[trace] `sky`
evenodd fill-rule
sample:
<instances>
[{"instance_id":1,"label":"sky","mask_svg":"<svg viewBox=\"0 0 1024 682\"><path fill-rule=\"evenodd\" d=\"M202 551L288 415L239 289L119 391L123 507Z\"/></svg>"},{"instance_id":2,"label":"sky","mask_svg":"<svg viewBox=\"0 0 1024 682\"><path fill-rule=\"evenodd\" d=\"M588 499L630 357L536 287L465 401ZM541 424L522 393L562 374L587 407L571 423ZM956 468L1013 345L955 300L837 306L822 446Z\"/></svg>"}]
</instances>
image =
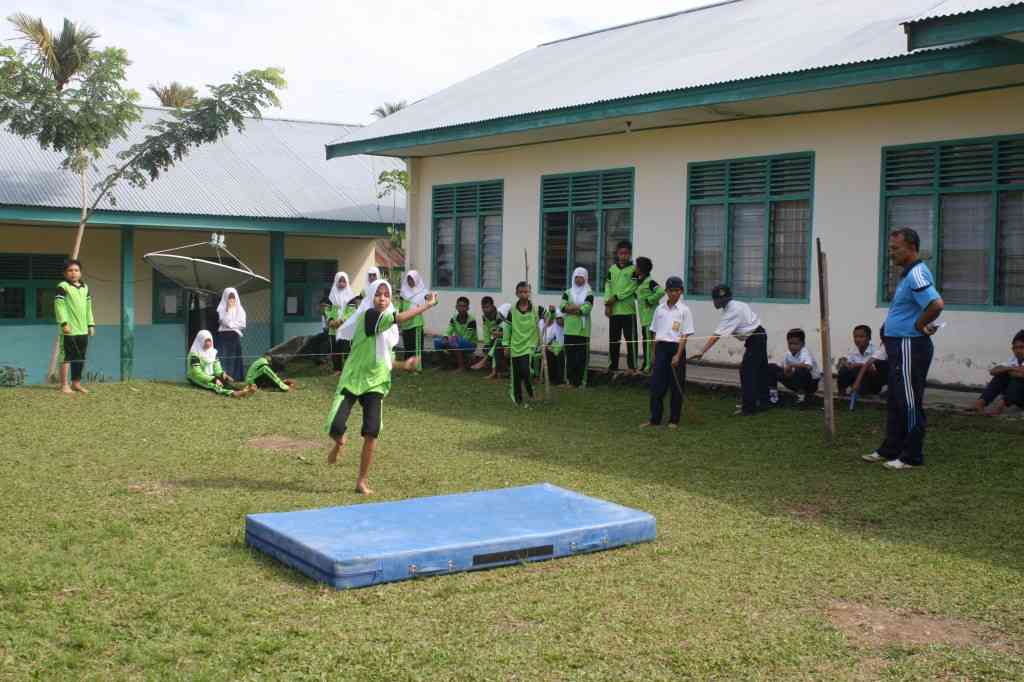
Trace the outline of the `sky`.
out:
<instances>
[{"instance_id":1,"label":"sky","mask_svg":"<svg viewBox=\"0 0 1024 682\"><path fill-rule=\"evenodd\" d=\"M265 112L267 116L358 124L372 123L371 110L386 101L415 101L502 62L541 43L636 20L708 4L711 0L634 0L628 3L586 0L545 0L429 2L389 2L385 0L270 0L262 1L200 0L12 0L8 8L42 18L55 31L65 17L88 25L102 35L96 45L126 48L132 62L128 83L142 94L142 104L159 104L147 85L175 80L196 86L227 81L235 72L268 66L283 67L289 86L282 94L282 109ZM15 37L7 23L0 26L0 40Z\"/></svg>"}]
</instances>

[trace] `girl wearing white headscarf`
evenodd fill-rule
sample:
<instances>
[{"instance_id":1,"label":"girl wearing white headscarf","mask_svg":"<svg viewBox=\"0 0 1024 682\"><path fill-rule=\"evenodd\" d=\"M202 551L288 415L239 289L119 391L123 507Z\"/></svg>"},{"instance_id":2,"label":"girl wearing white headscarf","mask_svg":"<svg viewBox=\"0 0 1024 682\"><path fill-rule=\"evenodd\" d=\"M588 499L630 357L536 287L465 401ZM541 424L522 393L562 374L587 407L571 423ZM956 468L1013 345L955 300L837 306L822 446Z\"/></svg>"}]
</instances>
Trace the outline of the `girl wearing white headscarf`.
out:
<instances>
[{"instance_id":1,"label":"girl wearing white headscarf","mask_svg":"<svg viewBox=\"0 0 1024 682\"><path fill-rule=\"evenodd\" d=\"M549 317L545 324L543 342L547 356L547 364L551 385L561 385L565 383L565 362L566 356L564 350L565 339L564 328L565 321L563 313L559 312L553 320Z\"/></svg>"},{"instance_id":2,"label":"girl wearing white headscarf","mask_svg":"<svg viewBox=\"0 0 1024 682\"><path fill-rule=\"evenodd\" d=\"M591 331L591 321L590 316L594 301L594 295L589 283L588 271L582 267L577 267L573 273L571 287L563 293L559 310L564 316L564 342L567 379L572 386L581 387L586 385L589 362L589 346Z\"/></svg>"},{"instance_id":3,"label":"girl wearing white headscarf","mask_svg":"<svg viewBox=\"0 0 1024 682\"><path fill-rule=\"evenodd\" d=\"M437 303L437 297L433 294L424 295L424 304L397 313L391 302L392 294L390 284L382 280L373 284L364 301L367 306L339 327L339 333L344 331L352 340L351 352L344 366L327 421L327 427L334 444L328 455L328 463L333 465L346 441L347 420L355 403L360 403L363 413L361 434L364 440L356 489L359 494L372 494L368 484L368 472L382 424L382 401L390 390L393 349L399 338L398 325L422 313ZM418 364L418 359L414 356L400 364L401 368L412 371Z\"/></svg>"},{"instance_id":4,"label":"girl wearing white headscarf","mask_svg":"<svg viewBox=\"0 0 1024 682\"><path fill-rule=\"evenodd\" d=\"M404 312L414 307L425 303L425 297L428 292L419 272L415 270L410 270L403 279L400 291L401 295L399 306L399 312ZM424 324L422 313L400 325L403 350L403 357L408 358L414 355L422 362L422 339Z\"/></svg>"},{"instance_id":5,"label":"girl wearing white headscarf","mask_svg":"<svg viewBox=\"0 0 1024 682\"><path fill-rule=\"evenodd\" d=\"M355 312L356 306L353 301L357 298L357 293L351 285L347 272L337 272L328 297L330 304L325 315L327 323L327 333L330 340L332 365L336 374L340 374L345 359L350 349L350 339L341 339L337 337L338 328Z\"/></svg>"},{"instance_id":6,"label":"girl wearing white headscarf","mask_svg":"<svg viewBox=\"0 0 1024 682\"><path fill-rule=\"evenodd\" d=\"M370 267L366 274L366 282L363 289L361 301L351 317L353 317L363 314L372 307L372 300L375 292L374 283L382 281L380 278L380 270L376 267ZM347 326L344 324L339 326L336 336L337 339L351 342L353 339L354 326Z\"/></svg>"},{"instance_id":7,"label":"girl wearing white headscarf","mask_svg":"<svg viewBox=\"0 0 1024 682\"><path fill-rule=\"evenodd\" d=\"M241 340L247 322L246 314L237 291L234 287L228 287L223 292L217 307L219 322L218 332L215 345L221 362L228 374L233 377L241 377L245 374L243 362Z\"/></svg>"},{"instance_id":8,"label":"girl wearing white headscarf","mask_svg":"<svg viewBox=\"0 0 1024 682\"><path fill-rule=\"evenodd\" d=\"M207 330L202 330L197 333L187 357L187 379L196 386L212 391L220 395L235 397L245 397L251 394L251 390L231 390L230 386L234 379L223 370L221 364L218 360L218 352L215 348L212 334Z\"/></svg>"}]
</instances>

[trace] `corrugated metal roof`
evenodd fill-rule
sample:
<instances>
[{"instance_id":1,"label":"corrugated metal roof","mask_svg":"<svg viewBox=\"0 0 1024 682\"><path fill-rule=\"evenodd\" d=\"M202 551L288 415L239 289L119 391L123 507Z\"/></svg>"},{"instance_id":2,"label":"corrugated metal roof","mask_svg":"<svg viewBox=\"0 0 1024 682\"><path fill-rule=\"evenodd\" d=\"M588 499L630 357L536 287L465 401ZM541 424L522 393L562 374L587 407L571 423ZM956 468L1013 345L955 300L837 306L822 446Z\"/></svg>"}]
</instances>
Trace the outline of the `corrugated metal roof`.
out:
<instances>
[{"instance_id":1,"label":"corrugated metal roof","mask_svg":"<svg viewBox=\"0 0 1024 682\"><path fill-rule=\"evenodd\" d=\"M975 0L944 0L906 22L910 23L932 19L967 14L979 11L1004 8L1019 5L1024 5L1020 0L1012 0L1004 2L998 2L991 0L983 0L979 2Z\"/></svg>"},{"instance_id":2,"label":"corrugated metal roof","mask_svg":"<svg viewBox=\"0 0 1024 682\"><path fill-rule=\"evenodd\" d=\"M902 56L906 55L906 38L901 23L937 7L934 0L739 0L647 20L541 45L510 60L419 101L397 113L334 142L352 142L435 129L624 98ZM954 0L978 8L992 5L992 0Z\"/></svg>"},{"instance_id":3,"label":"corrugated metal roof","mask_svg":"<svg viewBox=\"0 0 1024 682\"><path fill-rule=\"evenodd\" d=\"M218 143L197 148L182 161L142 191L123 184L115 191L116 207L104 203L98 207L135 212L267 218L381 222L405 222L404 196L399 198L397 216L393 216L392 199L378 200L376 180L382 171L404 167L400 161L384 157L354 156L327 162L322 151L328 141L349 135L360 126L265 118L249 120L243 133L233 132ZM61 155L40 148L37 143L0 129L0 204L48 207L78 207L80 202L78 178L60 168ZM115 162L116 152L145 137L144 127L167 113L162 109L144 108L142 121L133 127L128 140L117 143L97 165L101 172L90 174L90 186L107 173L108 166Z\"/></svg>"}]
</instances>

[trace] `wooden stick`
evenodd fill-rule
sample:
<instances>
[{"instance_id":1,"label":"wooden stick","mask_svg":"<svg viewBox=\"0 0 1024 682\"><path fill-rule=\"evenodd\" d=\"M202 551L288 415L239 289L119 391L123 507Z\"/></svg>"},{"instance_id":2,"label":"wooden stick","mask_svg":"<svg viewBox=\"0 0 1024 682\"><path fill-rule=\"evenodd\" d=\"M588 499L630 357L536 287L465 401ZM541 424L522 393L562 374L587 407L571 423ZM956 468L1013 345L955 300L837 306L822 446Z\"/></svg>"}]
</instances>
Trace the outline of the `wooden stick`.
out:
<instances>
[{"instance_id":1,"label":"wooden stick","mask_svg":"<svg viewBox=\"0 0 1024 682\"><path fill-rule=\"evenodd\" d=\"M819 285L819 293L821 316L822 371L824 382L824 422L826 443L830 444L834 442L836 434L834 407L834 397L830 334L830 316L827 255L823 252L820 237L817 242Z\"/></svg>"}]
</instances>

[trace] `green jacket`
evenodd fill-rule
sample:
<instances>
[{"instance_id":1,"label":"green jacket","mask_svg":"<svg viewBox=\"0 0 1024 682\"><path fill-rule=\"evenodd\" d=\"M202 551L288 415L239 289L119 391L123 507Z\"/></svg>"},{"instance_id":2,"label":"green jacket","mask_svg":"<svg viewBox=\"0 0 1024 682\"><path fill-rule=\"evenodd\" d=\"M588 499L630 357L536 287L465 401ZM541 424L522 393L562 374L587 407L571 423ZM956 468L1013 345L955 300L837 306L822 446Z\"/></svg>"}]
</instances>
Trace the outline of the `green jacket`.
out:
<instances>
[{"instance_id":1,"label":"green jacket","mask_svg":"<svg viewBox=\"0 0 1024 682\"><path fill-rule=\"evenodd\" d=\"M381 314L371 308L361 314L354 331L351 350L345 365L336 390L336 402L340 406L342 391L347 389L351 393L358 396L366 393L375 392L386 396L390 390L391 376L391 368L382 360L376 358L376 336L385 331L395 324L395 314Z\"/></svg>"},{"instance_id":2,"label":"green jacket","mask_svg":"<svg viewBox=\"0 0 1024 682\"><path fill-rule=\"evenodd\" d=\"M419 314L404 322L400 323L400 330L405 331L420 328L424 326L423 314ZM400 313L405 312L415 307L413 303L401 297L398 310Z\"/></svg>"},{"instance_id":3,"label":"green jacket","mask_svg":"<svg viewBox=\"0 0 1024 682\"><path fill-rule=\"evenodd\" d=\"M539 321L545 317L545 310L542 305L534 307L531 302L529 312L520 312L518 303L510 308L509 321L505 326L502 343L505 347L509 348L511 357L529 356L535 352L540 343L539 332Z\"/></svg>"},{"instance_id":4,"label":"green jacket","mask_svg":"<svg viewBox=\"0 0 1024 682\"><path fill-rule=\"evenodd\" d=\"M290 387L282 381L278 375L274 372L268 360L264 357L260 357L250 365L246 373L244 383L248 385L256 383L257 379L263 376L268 378L282 391L289 391Z\"/></svg>"},{"instance_id":5,"label":"green jacket","mask_svg":"<svg viewBox=\"0 0 1024 682\"><path fill-rule=\"evenodd\" d=\"M89 328L95 326L93 315L91 294L87 285L83 282L79 282L77 286L65 281L58 283L54 303L55 316L58 326L62 327L66 323L70 328L69 335L75 336L88 334Z\"/></svg>"},{"instance_id":6,"label":"green jacket","mask_svg":"<svg viewBox=\"0 0 1024 682\"><path fill-rule=\"evenodd\" d=\"M638 285L636 292L637 304L639 315L639 319L642 327L648 327L652 324L654 313L660 301L665 295L665 289L649 276Z\"/></svg>"},{"instance_id":7,"label":"green jacket","mask_svg":"<svg viewBox=\"0 0 1024 682\"><path fill-rule=\"evenodd\" d=\"M604 297L607 302L613 295L615 298L612 310L612 315L635 315L635 294L638 283L634 277L635 267L631 262L625 268L621 268L616 264L609 268L606 278L604 290Z\"/></svg>"},{"instance_id":8,"label":"green jacket","mask_svg":"<svg viewBox=\"0 0 1024 682\"><path fill-rule=\"evenodd\" d=\"M568 335L589 337L591 333L591 315L594 299L592 294L587 297L579 313L569 313L565 312L565 306L572 303L572 300L569 289L563 293L559 309L563 314L565 321L564 333Z\"/></svg>"},{"instance_id":9,"label":"green jacket","mask_svg":"<svg viewBox=\"0 0 1024 682\"><path fill-rule=\"evenodd\" d=\"M192 380L201 384L206 384L221 376L224 373L219 360L215 360L211 363L206 362L198 353L192 352L188 354L187 363L187 377Z\"/></svg>"},{"instance_id":10,"label":"green jacket","mask_svg":"<svg viewBox=\"0 0 1024 682\"><path fill-rule=\"evenodd\" d=\"M477 324L475 318L471 315L467 314L466 322L459 322L457 314L450 318L449 324L445 333L446 336L457 336L475 345L478 341L478 337Z\"/></svg>"}]
</instances>

